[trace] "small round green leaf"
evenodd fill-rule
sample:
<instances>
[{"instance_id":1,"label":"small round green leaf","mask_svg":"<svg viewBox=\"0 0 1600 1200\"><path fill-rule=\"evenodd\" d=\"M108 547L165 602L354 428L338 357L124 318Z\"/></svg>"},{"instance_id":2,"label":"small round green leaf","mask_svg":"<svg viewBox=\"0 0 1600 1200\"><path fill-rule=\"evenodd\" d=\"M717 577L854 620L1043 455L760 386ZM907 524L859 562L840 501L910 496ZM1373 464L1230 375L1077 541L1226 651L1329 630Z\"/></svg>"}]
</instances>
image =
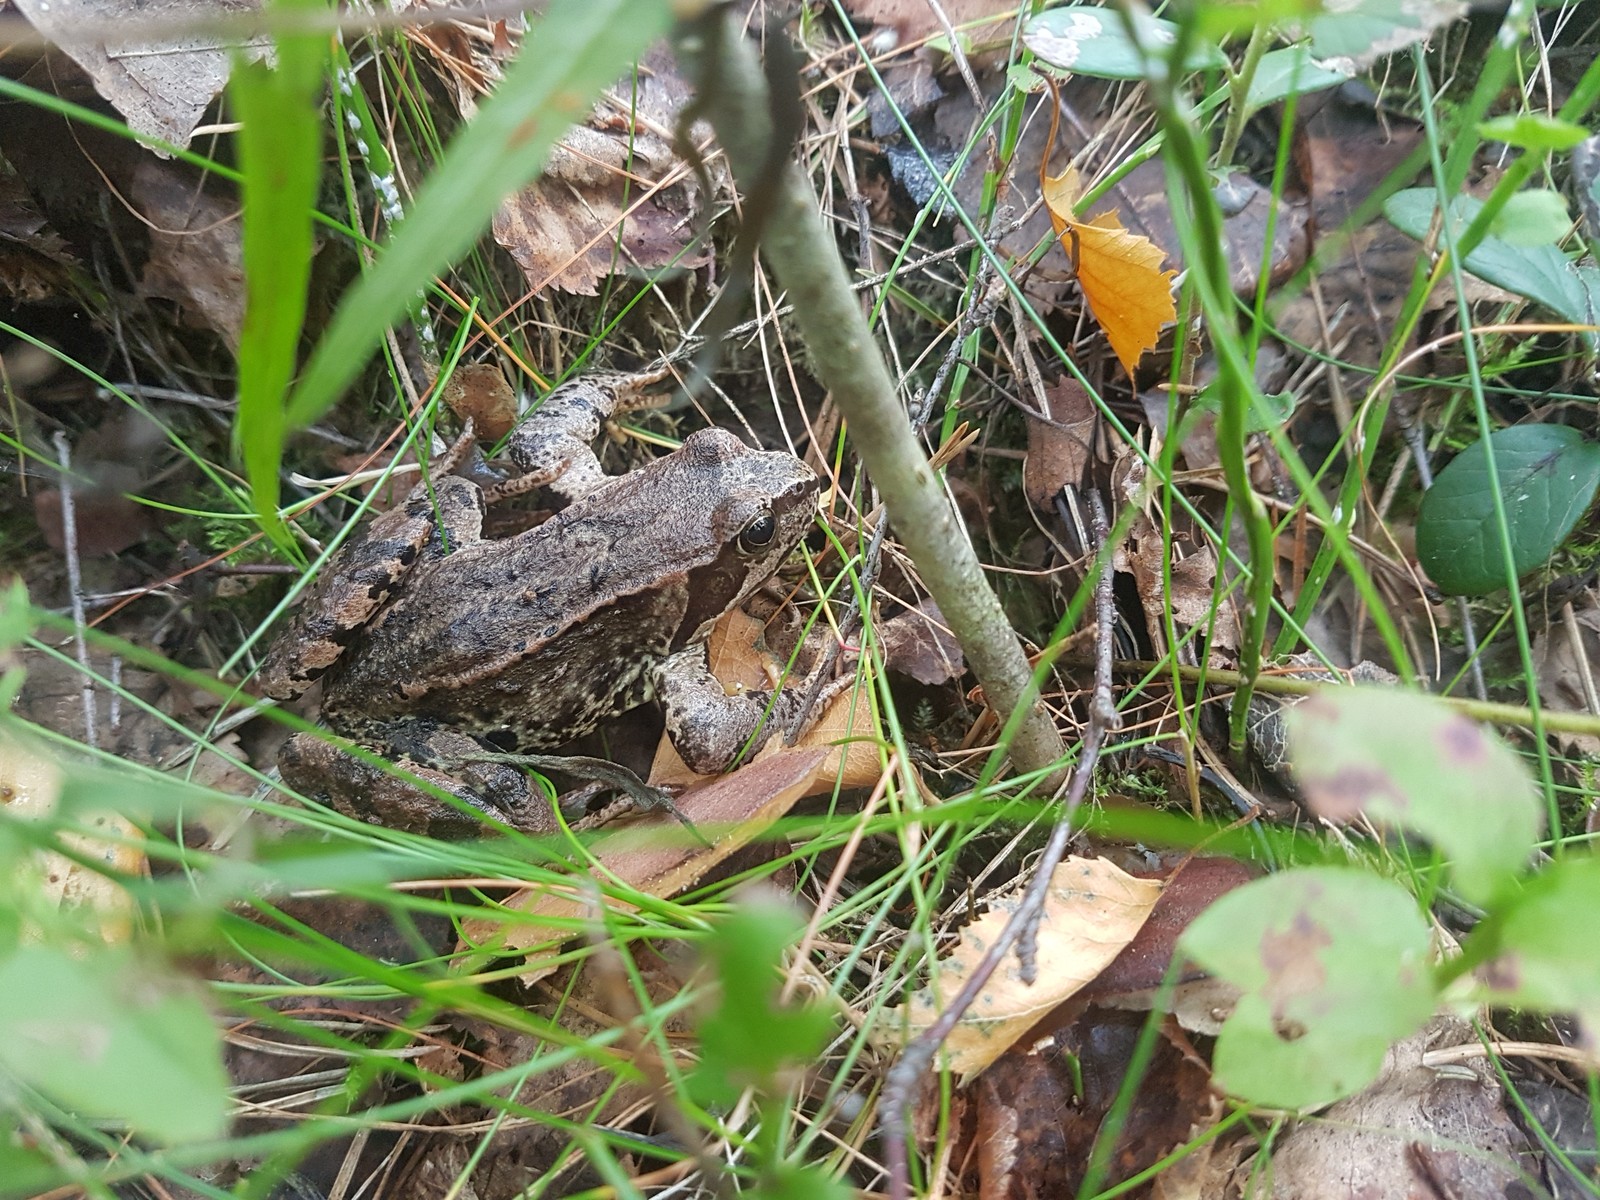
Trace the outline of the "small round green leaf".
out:
<instances>
[{"instance_id":1,"label":"small round green leaf","mask_svg":"<svg viewBox=\"0 0 1600 1200\"><path fill-rule=\"evenodd\" d=\"M1450 862L1456 887L1468 899L1484 904L1507 889L1526 866L1543 823L1538 797L1520 758L1497 737L1437 699L1398 688L1333 686L1322 689L1285 712L1290 766L1310 808L1325 819L1344 823L1362 814L1383 826L1402 828L1429 840Z\"/></svg>"},{"instance_id":2,"label":"small round green leaf","mask_svg":"<svg viewBox=\"0 0 1600 1200\"><path fill-rule=\"evenodd\" d=\"M1238 986L1244 994L1220 1031L1213 1060L1214 1080L1230 1093L1260 1105L1292 1109L1314 1107L1354 1094L1376 1077L1391 1043L1417 1030L1434 1011L1436 996L1429 965L1429 930L1413 899L1395 883L1354 868L1324 867L1285 872L1235 890L1207 909L1183 934L1179 948L1209 972Z\"/></svg>"},{"instance_id":3,"label":"small round green leaf","mask_svg":"<svg viewBox=\"0 0 1600 1200\"><path fill-rule=\"evenodd\" d=\"M1590 134L1583 126L1559 118L1539 113L1521 113L1514 116L1505 115L1480 123L1479 132L1484 138L1531 150L1568 150L1583 142Z\"/></svg>"},{"instance_id":4,"label":"small round green leaf","mask_svg":"<svg viewBox=\"0 0 1600 1200\"><path fill-rule=\"evenodd\" d=\"M1428 38L1432 33L1464 15L1468 7L1459 0L1345 0L1338 4L1322 5L1294 31L1309 34L1312 54L1320 60L1340 60L1353 71L1365 69L1381 57Z\"/></svg>"},{"instance_id":5,"label":"small round green leaf","mask_svg":"<svg viewBox=\"0 0 1600 1200\"><path fill-rule=\"evenodd\" d=\"M1572 221L1564 195L1549 189L1530 189L1513 194L1490 225L1490 234L1514 246L1542 246L1558 242L1571 230Z\"/></svg>"},{"instance_id":6,"label":"small round green leaf","mask_svg":"<svg viewBox=\"0 0 1600 1200\"><path fill-rule=\"evenodd\" d=\"M1300 44L1269 52L1262 56L1247 88L1246 109L1251 112L1294 95L1304 95L1341 84L1351 77L1346 73L1332 70L1313 62L1308 45Z\"/></svg>"},{"instance_id":7,"label":"small round green leaf","mask_svg":"<svg viewBox=\"0 0 1600 1200\"><path fill-rule=\"evenodd\" d=\"M1495 463L1491 473L1483 441L1470 446L1448 464L1425 495L1416 521L1417 558L1438 587L1447 594L1486 595L1507 583L1492 493L1497 487L1503 499L1513 564L1518 578L1547 561L1587 511L1600 484L1600 447L1569 426L1521 425L1491 434Z\"/></svg>"},{"instance_id":8,"label":"small round green leaf","mask_svg":"<svg viewBox=\"0 0 1600 1200\"><path fill-rule=\"evenodd\" d=\"M1025 45L1042 60L1055 68L1093 77L1119 79L1142 79L1146 73L1148 57L1161 54L1176 41L1177 25L1139 12L1132 17L1141 34L1139 43L1131 37L1124 17L1115 9L1092 6L1070 6L1047 11L1027 22L1022 35ZM1222 66L1226 60L1217 46L1203 41L1192 46L1182 67L1186 72Z\"/></svg>"},{"instance_id":9,"label":"small round green leaf","mask_svg":"<svg viewBox=\"0 0 1600 1200\"><path fill-rule=\"evenodd\" d=\"M1571 261L1557 246L1518 247L1488 235L1467 255L1463 264L1468 271L1491 283L1546 306L1575 324L1592 325L1595 312L1600 308L1600 271L1592 263ZM1385 217L1408 236L1421 240L1430 236L1438 203L1437 193L1431 187L1399 191L1384 203ZM1483 209L1483 203L1471 196L1457 196L1449 204L1449 220L1457 237ZM1586 335L1591 345L1600 345L1592 333Z\"/></svg>"},{"instance_id":10,"label":"small round green leaf","mask_svg":"<svg viewBox=\"0 0 1600 1200\"><path fill-rule=\"evenodd\" d=\"M118 1120L142 1135L165 1143L220 1137L229 1120L228 1082L223 1069L217 1031L202 1002L184 980L160 973L121 950L107 950L77 957L48 945L23 946L0 962L0 1064L80 1115Z\"/></svg>"}]
</instances>

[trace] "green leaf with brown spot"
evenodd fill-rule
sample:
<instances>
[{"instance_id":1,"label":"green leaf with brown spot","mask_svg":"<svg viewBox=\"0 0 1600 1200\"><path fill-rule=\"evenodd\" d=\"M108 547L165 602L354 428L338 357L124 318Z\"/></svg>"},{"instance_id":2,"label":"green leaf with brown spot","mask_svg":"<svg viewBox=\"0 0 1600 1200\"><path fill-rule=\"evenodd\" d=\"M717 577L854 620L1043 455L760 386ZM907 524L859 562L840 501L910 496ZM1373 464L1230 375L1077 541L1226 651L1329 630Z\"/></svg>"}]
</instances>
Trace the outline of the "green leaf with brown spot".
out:
<instances>
[{"instance_id":1,"label":"green leaf with brown spot","mask_svg":"<svg viewBox=\"0 0 1600 1200\"><path fill-rule=\"evenodd\" d=\"M1310 807L1319 816L1344 823L1362 814L1381 825L1403 829L1427 839L1449 859L1456 887L1469 901L1486 902L1511 885L1527 864L1543 824L1538 798L1521 760L1498 737L1434 698L1396 688L1325 687L1286 712L1289 763Z\"/></svg>"},{"instance_id":2,"label":"green leaf with brown spot","mask_svg":"<svg viewBox=\"0 0 1600 1200\"><path fill-rule=\"evenodd\" d=\"M1525 891L1508 902L1504 918L1481 932L1498 938L1501 949L1481 973L1495 1004L1578 1014L1593 1035L1600 1035L1600 954L1596 951L1595 930L1600 927L1600 858L1582 854L1557 861L1530 881ZM1466 948L1469 954L1476 948L1470 940Z\"/></svg>"},{"instance_id":3,"label":"green leaf with brown spot","mask_svg":"<svg viewBox=\"0 0 1600 1200\"><path fill-rule=\"evenodd\" d=\"M1209 972L1238 986L1243 994L1219 1034L1213 1060L1214 1080L1231 1094L1260 1105L1296 1109L1322 1105L1357 1092L1376 1077L1390 1044L1420 1028L1434 1010L1437 996L1429 963L1429 929L1414 900L1397 884L1355 868L1323 867L1285 872L1235 889L1209 908L1183 933L1179 948Z\"/></svg>"}]
</instances>

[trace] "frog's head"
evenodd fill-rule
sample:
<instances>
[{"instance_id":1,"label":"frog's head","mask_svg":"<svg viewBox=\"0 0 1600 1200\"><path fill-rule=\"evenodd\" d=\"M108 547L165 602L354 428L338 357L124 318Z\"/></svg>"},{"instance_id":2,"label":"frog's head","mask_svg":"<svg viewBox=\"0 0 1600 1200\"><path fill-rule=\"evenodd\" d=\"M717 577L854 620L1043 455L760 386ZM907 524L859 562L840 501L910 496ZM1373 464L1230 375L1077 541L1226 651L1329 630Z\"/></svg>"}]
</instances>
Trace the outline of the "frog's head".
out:
<instances>
[{"instance_id":1,"label":"frog's head","mask_svg":"<svg viewBox=\"0 0 1600 1200\"><path fill-rule=\"evenodd\" d=\"M709 429L691 434L677 454L689 475L716 497L709 510L711 559L690 571L689 609L680 628L679 645L703 639L716 619L739 604L774 573L810 529L816 513L820 482L815 473L792 454L752 450L727 430Z\"/></svg>"}]
</instances>

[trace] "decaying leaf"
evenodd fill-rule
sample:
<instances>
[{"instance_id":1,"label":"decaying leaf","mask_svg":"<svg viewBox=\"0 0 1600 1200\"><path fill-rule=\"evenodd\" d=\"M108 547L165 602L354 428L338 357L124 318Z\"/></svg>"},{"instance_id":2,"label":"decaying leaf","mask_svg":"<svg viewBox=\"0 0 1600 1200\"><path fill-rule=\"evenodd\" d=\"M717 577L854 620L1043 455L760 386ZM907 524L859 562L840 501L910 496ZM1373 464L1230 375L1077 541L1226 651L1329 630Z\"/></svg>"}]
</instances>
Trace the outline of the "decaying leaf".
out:
<instances>
[{"instance_id":1,"label":"decaying leaf","mask_svg":"<svg viewBox=\"0 0 1600 1200\"><path fill-rule=\"evenodd\" d=\"M67 53L91 79L97 91L119 111L133 130L185 147L205 111L226 84L230 69L229 39L214 32L197 34L188 31L215 25L219 16L232 13L249 18L256 6L236 0L17 0L16 6L36 29ZM256 38L244 47L245 56L253 60L265 52L265 38Z\"/></svg>"},{"instance_id":2,"label":"decaying leaf","mask_svg":"<svg viewBox=\"0 0 1600 1200\"><path fill-rule=\"evenodd\" d=\"M19 301L33 303L69 289L73 271L80 265L65 241L51 226L21 181L13 177L0 177L0 291ZM21 343L9 348L6 357L6 370L11 371L11 359L21 351L35 350L29 344ZM22 387L12 375L12 387Z\"/></svg>"},{"instance_id":3,"label":"decaying leaf","mask_svg":"<svg viewBox=\"0 0 1600 1200\"><path fill-rule=\"evenodd\" d=\"M204 190L200 181L179 171L175 165L145 160L135 168L131 197L150 230L150 252L139 285L141 295L162 298L179 304L188 323L209 327L223 338L231 350L237 350L244 319L244 279L239 202L220 199Z\"/></svg>"},{"instance_id":4,"label":"decaying leaf","mask_svg":"<svg viewBox=\"0 0 1600 1200\"><path fill-rule=\"evenodd\" d=\"M515 55L526 29L526 18L519 14L501 18L483 17L476 21L465 19L463 14L458 14L450 21L407 22L401 26L406 39L422 48L440 79L450 91L458 113L468 120L477 114L477 100L490 94L503 78L503 63ZM392 7L395 12L426 12L428 5L422 0L394 0Z\"/></svg>"},{"instance_id":5,"label":"decaying leaf","mask_svg":"<svg viewBox=\"0 0 1600 1200\"><path fill-rule=\"evenodd\" d=\"M53 907L75 910L93 925L101 938L108 942L122 942L131 934L134 903L123 888L111 880L110 873L132 875L144 872L146 865L143 853L135 848L139 832L124 816L108 810L81 814L78 821L84 832L63 833L60 840L87 860L103 864L107 873L93 870L55 852L37 852L32 856L40 890ZM36 751L11 739L0 739L0 806L11 819L45 821L54 812L63 780L61 769Z\"/></svg>"},{"instance_id":6,"label":"decaying leaf","mask_svg":"<svg viewBox=\"0 0 1600 1200\"><path fill-rule=\"evenodd\" d=\"M1027 422L1027 451L1023 471L1024 492L1032 505L1041 511L1052 512L1056 495L1064 488L1082 486L1092 455L1097 414L1090 394L1082 384L1069 375L1044 388L1045 420L1029 414Z\"/></svg>"},{"instance_id":7,"label":"decaying leaf","mask_svg":"<svg viewBox=\"0 0 1600 1200\"><path fill-rule=\"evenodd\" d=\"M1148 239L1128 232L1114 213L1105 213L1086 222L1077 218L1074 206L1082 188L1076 169L1070 167L1055 177L1041 173L1041 188L1054 228L1074 266L1081 289L1123 367L1132 375L1142 353L1157 346L1162 328L1177 318L1170 285L1175 272L1161 269L1164 253Z\"/></svg>"},{"instance_id":8,"label":"decaying leaf","mask_svg":"<svg viewBox=\"0 0 1600 1200\"><path fill-rule=\"evenodd\" d=\"M1009 955L944 1044L950 1067L964 1082L979 1074L1049 1011L1079 991L1113 961L1144 924L1163 889L1162 881L1133 878L1106 860L1071 857L1055 869L1038 932L1037 979L1031 986L1023 983L1017 958ZM933 1023L962 986L1017 908L1021 894L991 900L990 910L962 932L962 941L950 957L940 962L934 984L911 998L901 1027L886 1031L885 1040L909 1040Z\"/></svg>"},{"instance_id":9,"label":"decaying leaf","mask_svg":"<svg viewBox=\"0 0 1600 1200\"><path fill-rule=\"evenodd\" d=\"M965 659L959 643L949 629L939 608L930 597L881 624L877 632L887 668L929 686L936 686L959 678L966 670Z\"/></svg>"},{"instance_id":10,"label":"decaying leaf","mask_svg":"<svg viewBox=\"0 0 1600 1200\"><path fill-rule=\"evenodd\" d=\"M694 245L700 208L707 201L671 145L671 131L690 92L664 49L658 48L645 57L636 96L623 91L621 99L603 105L588 124L576 126L555 146L539 180L505 199L493 217L492 235L515 259L535 293L549 287L582 295L597 295L600 281L609 275L657 271L670 265L689 270L710 261L706 245ZM712 167L712 184L717 185L725 168Z\"/></svg>"}]
</instances>

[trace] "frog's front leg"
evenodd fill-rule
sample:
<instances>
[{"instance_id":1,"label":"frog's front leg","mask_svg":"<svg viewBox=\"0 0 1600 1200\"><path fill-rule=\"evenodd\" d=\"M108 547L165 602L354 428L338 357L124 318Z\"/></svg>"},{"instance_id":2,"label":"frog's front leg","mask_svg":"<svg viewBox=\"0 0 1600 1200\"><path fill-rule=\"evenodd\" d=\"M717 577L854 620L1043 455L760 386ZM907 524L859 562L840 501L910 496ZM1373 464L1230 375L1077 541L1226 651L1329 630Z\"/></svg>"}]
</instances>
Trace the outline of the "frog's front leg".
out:
<instances>
[{"instance_id":1,"label":"frog's front leg","mask_svg":"<svg viewBox=\"0 0 1600 1200\"><path fill-rule=\"evenodd\" d=\"M775 694L762 689L731 695L709 670L705 646L688 648L663 660L654 672L655 693L663 705L667 735L689 769L698 774L716 774L729 768L748 743L752 755L777 731L792 723L805 699L800 689L781 689Z\"/></svg>"},{"instance_id":2,"label":"frog's front leg","mask_svg":"<svg viewBox=\"0 0 1600 1200\"><path fill-rule=\"evenodd\" d=\"M434 730L418 745L413 737L402 739L408 752L395 757L396 764L410 774L459 800L461 807L454 806L417 783L394 774L327 739L307 732L292 736L279 753L279 768L284 780L301 793L321 800L350 818L451 841L484 835L493 820L530 835L548 834L558 827L546 796L532 787L521 771L501 763L469 761L486 747L467 735L448 730ZM420 759L459 762L450 772ZM380 755L398 747L372 747Z\"/></svg>"},{"instance_id":3,"label":"frog's front leg","mask_svg":"<svg viewBox=\"0 0 1600 1200\"><path fill-rule=\"evenodd\" d=\"M470 423L460 439L435 465L438 472L429 485L419 482L402 504L374 518L331 557L313 588L265 655L257 683L267 695L285 701L301 694L341 658L345 650L419 563L480 540L486 503L481 488L466 479L447 474L471 450L472 432Z\"/></svg>"},{"instance_id":4,"label":"frog's front leg","mask_svg":"<svg viewBox=\"0 0 1600 1200\"><path fill-rule=\"evenodd\" d=\"M622 413L651 406L660 401L645 394L647 388L666 378L666 370L630 375L599 373L580 376L552 390L532 417L512 434L507 450L523 474L494 490L494 500L545 485L572 502L609 483L591 446L606 422Z\"/></svg>"}]
</instances>

